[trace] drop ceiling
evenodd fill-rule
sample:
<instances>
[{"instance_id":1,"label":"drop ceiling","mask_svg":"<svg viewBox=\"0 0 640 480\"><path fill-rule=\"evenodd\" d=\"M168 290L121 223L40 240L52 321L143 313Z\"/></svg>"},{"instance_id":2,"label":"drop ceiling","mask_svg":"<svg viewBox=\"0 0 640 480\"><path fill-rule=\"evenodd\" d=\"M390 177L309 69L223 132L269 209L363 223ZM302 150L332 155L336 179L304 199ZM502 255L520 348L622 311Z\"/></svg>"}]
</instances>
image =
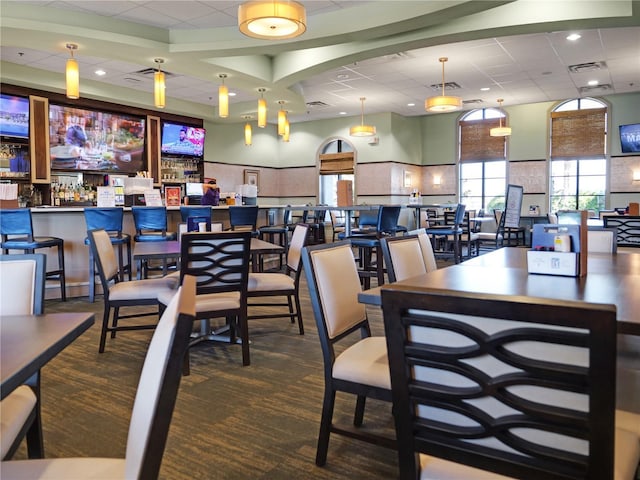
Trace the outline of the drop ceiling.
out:
<instances>
[{"instance_id":1,"label":"drop ceiling","mask_svg":"<svg viewBox=\"0 0 640 480\"><path fill-rule=\"evenodd\" d=\"M365 114L391 112L405 116L425 115L424 100L439 93L443 75L438 58L446 55L445 80L448 94L461 96L467 109L497 105L497 98L504 98L504 106L640 91L640 2L488 1L303 1L308 15L308 32L293 41L277 42L248 39L237 31L237 1L96 1L27 0L19 2L3 1L1 36L2 82L62 90L65 60L70 56L63 46L70 42L80 45L75 55L80 65L81 94L99 98L152 106L152 70L154 57L164 58L167 73L167 111L189 114L192 110L213 121L242 121L244 115L255 114L259 88L265 88L272 121L282 99L292 122L360 115L360 97L366 97ZM227 73L226 85L235 96L230 99L230 119L216 118L218 74ZM567 3L585 5L583 18L572 18L570 13L554 13ZM582 38L572 42L565 37L577 31ZM532 16L530 25L521 20L523 11ZM595 11L594 4L602 4L605 11Z\"/></svg>"}]
</instances>

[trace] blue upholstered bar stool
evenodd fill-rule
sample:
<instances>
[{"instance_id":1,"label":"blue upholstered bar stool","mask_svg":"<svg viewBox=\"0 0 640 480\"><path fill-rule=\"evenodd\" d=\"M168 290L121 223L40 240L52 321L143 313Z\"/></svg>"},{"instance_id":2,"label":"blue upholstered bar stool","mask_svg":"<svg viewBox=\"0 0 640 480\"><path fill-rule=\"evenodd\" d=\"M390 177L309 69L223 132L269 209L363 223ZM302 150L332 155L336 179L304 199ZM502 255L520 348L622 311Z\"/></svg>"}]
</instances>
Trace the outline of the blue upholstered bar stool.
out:
<instances>
[{"instance_id":1,"label":"blue upholstered bar stool","mask_svg":"<svg viewBox=\"0 0 640 480\"><path fill-rule=\"evenodd\" d=\"M230 231L251 231L253 237L257 238L259 235L257 228L258 206L229 206Z\"/></svg>"},{"instance_id":2,"label":"blue upholstered bar stool","mask_svg":"<svg viewBox=\"0 0 640 480\"><path fill-rule=\"evenodd\" d=\"M124 277L125 271L128 275L128 280L132 280L132 266L131 239L130 235L123 233L123 220L124 212L122 207L114 207L104 208L85 208L84 214L87 230L104 229L109 235L111 244L118 247L119 275L120 281L124 281ZM89 250L89 298L90 302L94 302L95 292L95 261L90 247ZM124 247L126 247L127 263L124 263ZM87 236L84 241L85 245L91 245Z\"/></svg>"},{"instance_id":3,"label":"blue upholstered bar stool","mask_svg":"<svg viewBox=\"0 0 640 480\"><path fill-rule=\"evenodd\" d=\"M166 207L162 206L158 207L137 206L133 206L132 211L136 232L134 238L135 242L146 242L173 241L177 239L177 232L168 231L167 218L167 212ZM143 262L141 278L147 278L147 273L150 268L147 262Z\"/></svg>"},{"instance_id":4,"label":"blue upholstered bar stool","mask_svg":"<svg viewBox=\"0 0 640 480\"><path fill-rule=\"evenodd\" d=\"M187 222L189 217L209 217L210 222L212 215L212 210L210 206L203 206L185 205L181 205L180 207L181 221L185 223Z\"/></svg>"},{"instance_id":5,"label":"blue upholstered bar stool","mask_svg":"<svg viewBox=\"0 0 640 480\"><path fill-rule=\"evenodd\" d=\"M65 265L64 260L64 243L63 238L47 236L34 236L31 210L28 208L20 208L16 209L2 209L0 212L0 230L1 242L0 247L5 255L11 250L21 250L25 253L30 254L35 253L36 249L56 247L58 256L58 269L46 272L46 278L57 279L60 283L62 301L66 301Z\"/></svg>"}]
</instances>

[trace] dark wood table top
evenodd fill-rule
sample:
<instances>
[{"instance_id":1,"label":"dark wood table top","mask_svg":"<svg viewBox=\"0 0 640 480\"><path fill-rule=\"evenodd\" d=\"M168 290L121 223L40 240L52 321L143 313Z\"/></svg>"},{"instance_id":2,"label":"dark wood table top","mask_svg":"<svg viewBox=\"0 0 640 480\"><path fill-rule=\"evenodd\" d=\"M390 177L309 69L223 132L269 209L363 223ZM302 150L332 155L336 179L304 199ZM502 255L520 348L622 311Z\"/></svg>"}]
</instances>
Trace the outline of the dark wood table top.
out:
<instances>
[{"instance_id":1,"label":"dark wood table top","mask_svg":"<svg viewBox=\"0 0 640 480\"><path fill-rule=\"evenodd\" d=\"M571 277L531 274L527 272L526 248L507 248L497 250L462 263L398 282L397 284L410 287L415 286L442 291L487 293L526 296L594 303L614 304L617 309L618 333L623 334L640 335L640 253L596 254L589 254L588 259L587 275L583 277ZM380 286L360 293L359 302L367 304L380 306Z\"/></svg>"},{"instance_id":2,"label":"dark wood table top","mask_svg":"<svg viewBox=\"0 0 640 480\"><path fill-rule=\"evenodd\" d=\"M79 312L77 313L56 313L40 315L26 315L4 316L0 317L0 352L1 398L4 398L16 388L21 385L91 326L94 322L94 312Z\"/></svg>"}]
</instances>

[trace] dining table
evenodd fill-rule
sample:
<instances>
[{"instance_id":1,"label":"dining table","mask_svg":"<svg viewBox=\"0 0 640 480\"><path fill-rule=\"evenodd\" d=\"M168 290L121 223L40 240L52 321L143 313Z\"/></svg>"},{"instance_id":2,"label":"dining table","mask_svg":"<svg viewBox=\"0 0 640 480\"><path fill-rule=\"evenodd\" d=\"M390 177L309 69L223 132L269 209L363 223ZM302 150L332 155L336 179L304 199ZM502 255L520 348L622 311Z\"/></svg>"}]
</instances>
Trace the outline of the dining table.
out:
<instances>
[{"instance_id":1,"label":"dining table","mask_svg":"<svg viewBox=\"0 0 640 480\"><path fill-rule=\"evenodd\" d=\"M134 247L133 258L137 266L137 278L142 279L142 265L143 261L154 260L161 260L163 263L163 275L168 274L168 260L179 260L180 254L180 241L175 241L153 242L136 242ZM251 238L250 250L251 256L252 271L256 272L260 271L261 265L261 256L268 254L279 254L285 251L283 246L256 238Z\"/></svg>"},{"instance_id":2,"label":"dining table","mask_svg":"<svg viewBox=\"0 0 640 480\"><path fill-rule=\"evenodd\" d=\"M467 292L536 297L541 298L615 305L617 310L617 334L640 336L640 253L620 252L616 254L600 253L589 253L587 260L587 275L579 277L539 274L529 274L527 267L527 249L518 247L504 247L458 264L406 279L389 285L396 285L425 288L434 291ZM389 286L385 285L362 291L358 296L359 302L369 305L381 306L381 289Z\"/></svg>"},{"instance_id":3,"label":"dining table","mask_svg":"<svg viewBox=\"0 0 640 480\"><path fill-rule=\"evenodd\" d=\"M363 211L377 210L380 205L358 205L336 206L327 206L321 205L315 206L298 205L294 206L288 206L283 210L298 211L341 211L345 213L345 217L344 221L345 225L345 229L344 236L347 237L351 236L353 213Z\"/></svg>"}]
</instances>

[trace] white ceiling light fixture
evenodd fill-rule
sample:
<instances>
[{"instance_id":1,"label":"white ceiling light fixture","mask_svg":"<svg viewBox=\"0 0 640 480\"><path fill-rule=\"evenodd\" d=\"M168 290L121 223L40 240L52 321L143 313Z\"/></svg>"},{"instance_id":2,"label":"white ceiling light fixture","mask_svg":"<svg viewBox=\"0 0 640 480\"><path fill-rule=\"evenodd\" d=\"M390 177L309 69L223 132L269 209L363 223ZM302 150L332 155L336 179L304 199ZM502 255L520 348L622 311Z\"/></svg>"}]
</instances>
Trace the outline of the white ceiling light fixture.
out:
<instances>
[{"instance_id":1,"label":"white ceiling light fixture","mask_svg":"<svg viewBox=\"0 0 640 480\"><path fill-rule=\"evenodd\" d=\"M360 97L361 105L361 124L351 127L349 131L350 136L359 137L374 136L376 133L376 127L371 125L364 125L364 101L367 99L364 97Z\"/></svg>"},{"instance_id":2,"label":"white ceiling light fixture","mask_svg":"<svg viewBox=\"0 0 640 480\"><path fill-rule=\"evenodd\" d=\"M439 61L442 65L442 95L428 98L425 102L425 111L438 113L455 111L462 107L462 98L455 96L449 96L445 95L445 76L444 71L445 67L444 64L448 61L448 57L440 57Z\"/></svg>"},{"instance_id":3,"label":"white ceiling light fixture","mask_svg":"<svg viewBox=\"0 0 640 480\"><path fill-rule=\"evenodd\" d=\"M250 115L246 115L242 117L247 121L244 128L245 146L251 146L252 144L252 127L250 123L251 118L253 117Z\"/></svg>"},{"instance_id":4,"label":"white ceiling light fixture","mask_svg":"<svg viewBox=\"0 0 640 480\"><path fill-rule=\"evenodd\" d=\"M572 41L576 41L580 39L581 37L581 35L577 33L572 33L566 37L567 40Z\"/></svg>"},{"instance_id":5,"label":"white ceiling light fixture","mask_svg":"<svg viewBox=\"0 0 640 480\"><path fill-rule=\"evenodd\" d=\"M258 128L265 128L267 123L267 108L266 101L263 97L263 95L266 90L265 88L259 88L258 91L262 95L258 102Z\"/></svg>"},{"instance_id":6,"label":"white ceiling light fixture","mask_svg":"<svg viewBox=\"0 0 640 480\"><path fill-rule=\"evenodd\" d=\"M243 3L238 8L238 25L240 30L244 35L254 38L272 40L287 39L296 37L306 32L306 12L303 5L293 0L257 0Z\"/></svg>"},{"instance_id":7,"label":"white ceiling light fixture","mask_svg":"<svg viewBox=\"0 0 640 480\"><path fill-rule=\"evenodd\" d=\"M277 102L280 104L280 109L278 113L278 135L280 136L284 135L285 124L287 119L286 111L282 108L285 102L281 100Z\"/></svg>"},{"instance_id":8,"label":"white ceiling light fixture","mask_svg":"<svg viewBox=\"0 0 640 480\"><path fill-rule=\"evenodd\" d=\"M500 106L500 122L499 127L495 127L490 130L490 136L495 137L501 137L510 136L512 132L511 128L506 126L502 126L502 119L503 115L502 106L503 99L498 99L497 101Z\"/></svg>"},{"instance_id":9,"label":"white ceiling light fixture","mask_svg":"<svg viewBox=\"0 0 640 480\"><path fill-rule=\"evenodd\" d=\"M73 55L74 51L79 47L75 44L70 43L65 46L70 52L71 58L68 59L66 63L66 97L72 99L79 99L79 69L78 64Z\"/></svg>"},{"instance_id":10,"label":"white ceiling light fixture","mask_svg":"<svg viewBox=\"0 0 640 480\"><path fill-rule=\"evenodd\" d=\"M158 65L158 69L154 73L154 104L156 108L165 108L165 74L161 70L161 66L164 62L164 59L160 58L157 58L153 61Z\"/></svg>"},{"instance_id":11,"label":"white ceiling light fixture","mask_svg":"<svg viewBox=\"0 0 640 480\"><path fill-rule=\"evenodd\" d=\"M224 83L225 78L227 78L227 74L219 74L218 76L222 82L218 90L218 102L219 118L227 118L229 114L229 96L228 87Z\"/></svg>"}]
</instances>

